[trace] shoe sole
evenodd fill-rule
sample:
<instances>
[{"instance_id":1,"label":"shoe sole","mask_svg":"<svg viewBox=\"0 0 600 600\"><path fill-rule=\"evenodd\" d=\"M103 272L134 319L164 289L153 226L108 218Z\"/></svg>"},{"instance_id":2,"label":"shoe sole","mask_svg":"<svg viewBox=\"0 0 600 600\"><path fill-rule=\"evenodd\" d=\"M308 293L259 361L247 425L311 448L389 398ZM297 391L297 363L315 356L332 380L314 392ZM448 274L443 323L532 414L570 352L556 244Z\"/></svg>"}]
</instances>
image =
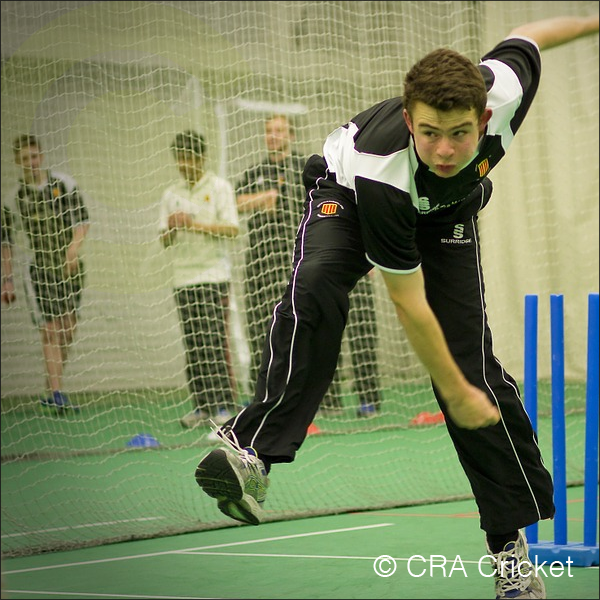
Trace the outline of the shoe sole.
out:
<instances>
[{"instance_id":1,"label":"shoe sole","mask_svg":"<svg viewBox=\"0 0 600 600\"><path fill-rule=\"evenodd\" d=\"M219 510L226 515L236 520L253 525L260 525L260 520L259 516L262 510L257 501L251 496L244 492L243 484L230 460L229 453L221 449L216 449L209 453L199 464L195 473L195 477L198 484L206 494L217 500Z\"/></svg>"}]
</instances>

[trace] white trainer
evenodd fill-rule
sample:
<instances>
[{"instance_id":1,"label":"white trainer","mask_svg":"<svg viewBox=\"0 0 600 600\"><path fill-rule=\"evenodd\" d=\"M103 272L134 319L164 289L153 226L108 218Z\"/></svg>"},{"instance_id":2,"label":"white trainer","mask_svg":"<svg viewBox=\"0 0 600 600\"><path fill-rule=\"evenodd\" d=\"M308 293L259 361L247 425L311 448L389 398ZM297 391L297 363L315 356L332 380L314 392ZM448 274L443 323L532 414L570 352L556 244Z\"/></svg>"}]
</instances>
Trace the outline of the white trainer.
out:
<instances>
[{"instance_id":1,"label":"white trainer","mask_svg":"<svg viewBox=\"0 0 600 600\"><path fill-rule=\"evenodd\" d=\"M242 522L254 525L260 524L263 511L262 506L265 500L269 481L264 464L258 457L252 448L241 448L231 430L225 432L219 428L215 433L230 447L212 450L202 459L197 468L195 474L196 481L206 494L217 500L219 510L229 517Z\"/></svg>"},{"instance_id":2,"label":"white trainer","mask_svg":"<svg viewBox=\"0 0 600 600\"><path fill-rule=\"evenodd\" d=\"M545 586L543 580L536 572L529 558L527 541L520 530L518 539L505 545L504 550L494 555L488 547L488 552L492 559L492 564L494 572L496 599L546 599Z\"/></svg>"}]
</instances>

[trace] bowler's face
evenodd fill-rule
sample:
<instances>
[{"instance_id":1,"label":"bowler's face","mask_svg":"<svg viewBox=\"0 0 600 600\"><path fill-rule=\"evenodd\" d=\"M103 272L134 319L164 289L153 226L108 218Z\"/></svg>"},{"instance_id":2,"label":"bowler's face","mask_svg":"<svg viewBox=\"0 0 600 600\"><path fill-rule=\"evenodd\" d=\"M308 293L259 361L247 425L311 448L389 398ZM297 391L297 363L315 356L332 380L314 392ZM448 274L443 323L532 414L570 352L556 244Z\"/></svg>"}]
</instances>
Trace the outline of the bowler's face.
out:
<instances>
[{"instance_id":1,"label":"bowler's face","mask_svg":"<svg viewBox=\"0 0 600 600\"><path fill-rule=\"evenodd\" d=\"M416 102L410 114L405 110L404 114L405 120L413 136L417 154L433 173L442 178L449 178L455 176L474 158L479 140L492 113L487 110L482 117L478 118L475 109L457 109L449 111L440 111L421 102Z\"/></svg>"}]
</instances>

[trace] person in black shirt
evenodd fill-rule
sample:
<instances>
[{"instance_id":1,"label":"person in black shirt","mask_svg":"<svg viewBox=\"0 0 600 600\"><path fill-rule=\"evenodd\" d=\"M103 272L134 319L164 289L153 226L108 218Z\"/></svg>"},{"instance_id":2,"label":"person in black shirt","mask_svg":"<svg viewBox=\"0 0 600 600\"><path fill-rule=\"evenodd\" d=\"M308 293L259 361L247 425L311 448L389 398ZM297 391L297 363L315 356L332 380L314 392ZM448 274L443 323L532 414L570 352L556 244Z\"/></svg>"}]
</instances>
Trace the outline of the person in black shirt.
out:
<instances>
[{"instance_id":1,"label":"person in black shirt","mask_svg":"<svg viewBox=\"0 0 600 600\"><path fill-rule=\"evenodd\" d=\"M24 134L14 140L13 149L16 164L21 168L22 177L2 209L2 304L11 304L16 298L13 276L12 254L15 221L20 222L20 228L25 232L30 252L30 260L24 274L24 285L27 292L33 321L40 330L49 396L41 399L42 404L63 413L66 409L78 411L78 407L70 402L62 389L63 372L76 329L84 282L84 267L80 255L81 247L89 229L89 217L87 208L74 180L68 176L42 168L43 157L39 141L32 135Z\"/></svg>"},{"instance_id":2,"label":"person in black shirt","mask_svg":"<svg viewBox=\"0 0 600 600\"><path fill-rule=\"evenodd\" d=\"M265 121L265 137L267 156L264 161L246 170L235 188L239 215L246 215L248 234L244 277L247 331L250 353L250 380L255 381L257 377L266 331L274 306L281 298L291 272L294 242L298 225L302 216L305 193L302 178L305 159L292 150L294 135L293 125L286 115L274 115Z\"/></svg>"},{"instance_id":3,"label":"person in black shirt","mask_svg":"<svg viewBox=\"0 0 600 600\"><path fill-rule=\"evenodd\" d=\"M299 228L292 274L268 337L254 401L218 431L227 448L213 450L200 461L194 476L205 493L217 500L220 511L239 521L259 525L269 483L268 473L272 464L293 461L333 376L348 311L348 295L358 279L374 266L379 269L408 339L431 376L432 385L451 438L474 495L494 568L496 598L546 598L543 581L528 560L528 548L521 529L554 515L552 479L541 458L535 433L524 409L517 384L495 356L487 317L476 215L489 201L493 187L488 175L505 154L533 102L540 79L542 51L598 32L598 15L590 17L559 17L521 25L486 54L477 66L460 54L444 48L431 52L415 64L405 76L403 97L383 101L354 117L327 137L322 154L309 158L303 172L307 195L305 214Z\"/></svg>"},{"instance_id":4,"label":"person in black shirt","mask_svg":"<svg viewBox=\"0 0 600 600\"><path fill-rule=\"evenodd\" d=\"M302 217L305 193L302 175L306 160L295 152L292 147L295 137L294 125L286 115L275 114L265 120L265 140L267 155L264 161L246 170L235 189L239 213L248 215L247 225L248 235L244 274L247 332L250 349L250 381L257 380L265 338L274 308L284 292L291 273L294 246L298 225ZM352 295L347 333L354 374L354 385L360 401L357 416L371 416L380 410L381 402L378 381L376 348L377 342L376 318L371 278L363 277ZM340 385L339 378L335 376L322 407L330 414L338 414L341 410Z\"/></svg>"}]
</instances>

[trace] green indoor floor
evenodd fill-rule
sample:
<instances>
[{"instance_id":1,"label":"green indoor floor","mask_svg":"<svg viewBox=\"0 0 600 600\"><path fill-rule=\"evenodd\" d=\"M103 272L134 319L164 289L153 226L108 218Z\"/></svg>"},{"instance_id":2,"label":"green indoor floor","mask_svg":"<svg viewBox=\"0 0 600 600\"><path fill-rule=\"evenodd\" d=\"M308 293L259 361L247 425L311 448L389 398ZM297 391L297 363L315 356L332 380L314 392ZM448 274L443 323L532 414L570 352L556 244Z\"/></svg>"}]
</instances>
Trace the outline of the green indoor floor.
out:
<instances>
[{"instance_id":1,"label":"green indoor floor","mask_svg":"<svg viewBox=\"0 0 600 600\"><path fill-rule=\"evenodd\" d=\"M464 501L262 524L258 527L242 526L142 541L120 543L72 551L3 560L5 597L10 599L75 598L348 598L478 599L495 597L475 503ZM548 599L598 599L599 572L597 567L555 569L552 575L547 567L540 572L546 583ZM568 488L569 541L582 541L583 489ZM542 522L539 529L539 540L553 540L552 522ZM390 557L378 560L379 567L389 574L395 562L396 571L384 578L375 573L375 562L381 556Z\"/></svg>"}]
</instances>

